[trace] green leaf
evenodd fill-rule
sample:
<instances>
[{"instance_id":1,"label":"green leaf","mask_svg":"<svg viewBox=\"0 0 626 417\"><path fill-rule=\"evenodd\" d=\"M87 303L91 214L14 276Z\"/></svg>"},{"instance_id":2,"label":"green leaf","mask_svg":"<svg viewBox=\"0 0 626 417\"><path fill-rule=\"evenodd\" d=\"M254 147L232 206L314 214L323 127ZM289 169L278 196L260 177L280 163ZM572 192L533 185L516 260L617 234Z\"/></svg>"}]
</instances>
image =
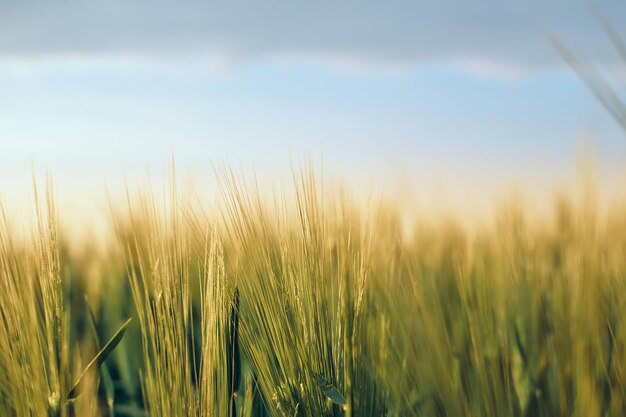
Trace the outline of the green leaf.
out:
<instances>
[{"instance_id":1,"label":"green leaf","mask_svg":"<svg viewBox=\"0 0 626 417\"><path fill-rule=\"evenodd\" d=\"M323 394L331 400L332 402L341 406L345 406L347 403L345 398L331 382L322 375L314 372L315 379Z\"/></svg>"},{"instance_id":2,"label":"green leaf","mask_svg":"<svg viewBox=\"0 0 626 417\"><path fill-rule=\"evenodd\" d=\"M129 318L118 330L107 343L98 353L85 368L68 394L68 400L74 400L80 393L80 385L84 377L90 369L94 367L99 368L117 346L123 337L133 318Z\"/></svg>"},{"instance_id":3,"label":"green leaf","mask_svg":"<svg viewBox=\"0 0 626 417\"><path fill-rule=\"evenodd\" d=\"M102 363L100 370L104 387L107 405L109 409L109 413L111 417L115 416L114 410L115 394L115 387L106 363ZM86 307L89 319L88 322L96 343L96 348L100 349L101 345L97 330L95 316L91 307L88 297L85 296Z\"/></svg>"}]
</instances>

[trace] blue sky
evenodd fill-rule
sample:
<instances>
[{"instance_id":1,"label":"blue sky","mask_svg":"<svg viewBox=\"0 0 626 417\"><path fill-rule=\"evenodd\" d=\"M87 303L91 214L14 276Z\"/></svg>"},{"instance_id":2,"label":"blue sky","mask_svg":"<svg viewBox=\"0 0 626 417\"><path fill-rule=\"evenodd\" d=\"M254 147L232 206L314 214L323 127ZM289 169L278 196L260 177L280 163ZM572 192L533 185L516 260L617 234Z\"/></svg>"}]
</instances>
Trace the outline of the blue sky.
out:
<instances>
[{"instance_id":1,"label":"blue sky","mask_svg":"<svg viewBox=\"0 0 626 417\"><path fill-rule=\"evenodd\" d=\"M307 155L322 163L326 173L351 179L409 177L417 183L467 190L497 190L513 182L535 185L559 184L573 176L577 143L593 136L601 168L614 176L622 171L625 156L624 135L545 38L547 33L554 34L584 59L619 73L620 65L587 2L461 2L341 3L322 2L297 8L293 3L257 2L236 6L202 2L156 2L20 2L0 5L0 189L6 193L30 181L31 164L48 167L59 183L92 188L121 180L124 171L130 177L143 177L147 167L159 172L173 151L180 171L202 176L211 172L211 164L222 160L279 176L289 173L290 158L298 160ZM618 27L626 18L626 8L617 2L596 3Z\"/></svg>"}]
</instances>

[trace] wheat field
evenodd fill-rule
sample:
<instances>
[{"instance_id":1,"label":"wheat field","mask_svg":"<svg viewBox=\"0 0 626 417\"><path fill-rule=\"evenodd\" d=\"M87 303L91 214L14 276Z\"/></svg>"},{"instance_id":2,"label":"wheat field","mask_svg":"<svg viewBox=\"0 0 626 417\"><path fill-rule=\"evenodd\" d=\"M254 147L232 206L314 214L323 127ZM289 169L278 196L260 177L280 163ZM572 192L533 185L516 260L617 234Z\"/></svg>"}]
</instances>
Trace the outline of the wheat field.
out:
<instances>
[{"instance_id":1,"label":"wheat field","mask_svg":"<svg viewBox=\"0 0 626 417\"><path fill-rule=\"evenodd\" d=\"M626 275L626 216L618 204L601 215L592 188L580 199L565 195L555 199L553 212L531 223L527 209L513 202L497 211L492 221L469 232L456 221L419 221L408 229L392 203L380 197L362 205L346 191L326 189L311 167L292 174L292 185L269 196L259 192L258 184L223 167L215 177L220 192L214 201L193 202L179 191L173 178L164 193L146 188L129 192L125 204L111 207L111 225L115 238L102 251L87 243L71 251L71 235L59 227L52 182L34 191L33 233L19 240L11 216L3 214L0 226L0 416L317 416L626 416Z\"/></svg>"}]
</instances>

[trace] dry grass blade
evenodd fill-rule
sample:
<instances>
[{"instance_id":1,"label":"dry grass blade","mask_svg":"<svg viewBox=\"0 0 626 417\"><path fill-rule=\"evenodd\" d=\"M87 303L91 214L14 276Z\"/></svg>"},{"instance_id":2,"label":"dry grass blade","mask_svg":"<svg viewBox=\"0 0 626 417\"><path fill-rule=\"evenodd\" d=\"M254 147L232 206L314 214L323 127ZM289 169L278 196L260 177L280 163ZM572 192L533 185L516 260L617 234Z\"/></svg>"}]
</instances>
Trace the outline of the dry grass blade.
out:
<instances>
[{"instance_id":1,"label":"dry grass blade","mask_svg":"<svg viewBox=\"0 0 626 417\"><path fill-rule=\"evenodd\" d=\"M626 105L624 100L613 86L611 82L604 76L600 72L595 66L584 62L577 58L574 53L559 40L555 36L549 35L548 40L570 66L579 76L598 100L620 125L626 131ZM626 45L621 36L597 5L592 3L591 8L594 15L599 24L606 34L613 47L621 59L623 64L626 64Z\"/></svg>"},{"instance_id":2,"label":"dry grass blade","mask_svg":"<svg viewBox=\"0 0 626 417\"><path fill-rule=\"evenodd\" d=\"M601 75L597 69L580 61L566 46L555 37L551 36L548 39L563 58L576 72L595 96L598 100L620 125L624 129L626 129L626 106L623 100L616 92L606 78Z\"/></svg>"}]
</instances>

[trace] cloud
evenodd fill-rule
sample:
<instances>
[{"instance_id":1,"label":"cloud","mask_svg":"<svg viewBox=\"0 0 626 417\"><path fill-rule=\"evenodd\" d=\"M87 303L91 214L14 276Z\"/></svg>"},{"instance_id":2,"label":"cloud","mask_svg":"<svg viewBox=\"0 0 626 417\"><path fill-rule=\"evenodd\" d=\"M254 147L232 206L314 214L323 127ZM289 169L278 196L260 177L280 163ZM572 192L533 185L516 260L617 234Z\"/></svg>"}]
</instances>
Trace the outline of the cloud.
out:
<instances>
[{"instance_id":1,"label":"cloud","mask_svg":"<svg viewBox=\"0 0 626 417\"><path fill-rule=\"evenodd\" d=\"M30 62L67 57L84 59L123 58L161 62L189 61L191 57L200 62L212 61L233 64L275 59L312 59L323 64L360 68L408 68L432 64L451 64L465 69L491 72L504 68L505 75L562 66L562 60L545 39L546 32L554 34L583 55L599 60L609 60L608 40L595 20L587 2L558 0L517 2L504 0L466 1L411 1L387 2L353 1L334 2L323 0L312 2L262 1L228 2L146 0L74 1L41 1L0 2L0 61L22 60ZM618 25L626 17L626 5L608 1L598 5Z\"/></svg>"}]
</instances>

